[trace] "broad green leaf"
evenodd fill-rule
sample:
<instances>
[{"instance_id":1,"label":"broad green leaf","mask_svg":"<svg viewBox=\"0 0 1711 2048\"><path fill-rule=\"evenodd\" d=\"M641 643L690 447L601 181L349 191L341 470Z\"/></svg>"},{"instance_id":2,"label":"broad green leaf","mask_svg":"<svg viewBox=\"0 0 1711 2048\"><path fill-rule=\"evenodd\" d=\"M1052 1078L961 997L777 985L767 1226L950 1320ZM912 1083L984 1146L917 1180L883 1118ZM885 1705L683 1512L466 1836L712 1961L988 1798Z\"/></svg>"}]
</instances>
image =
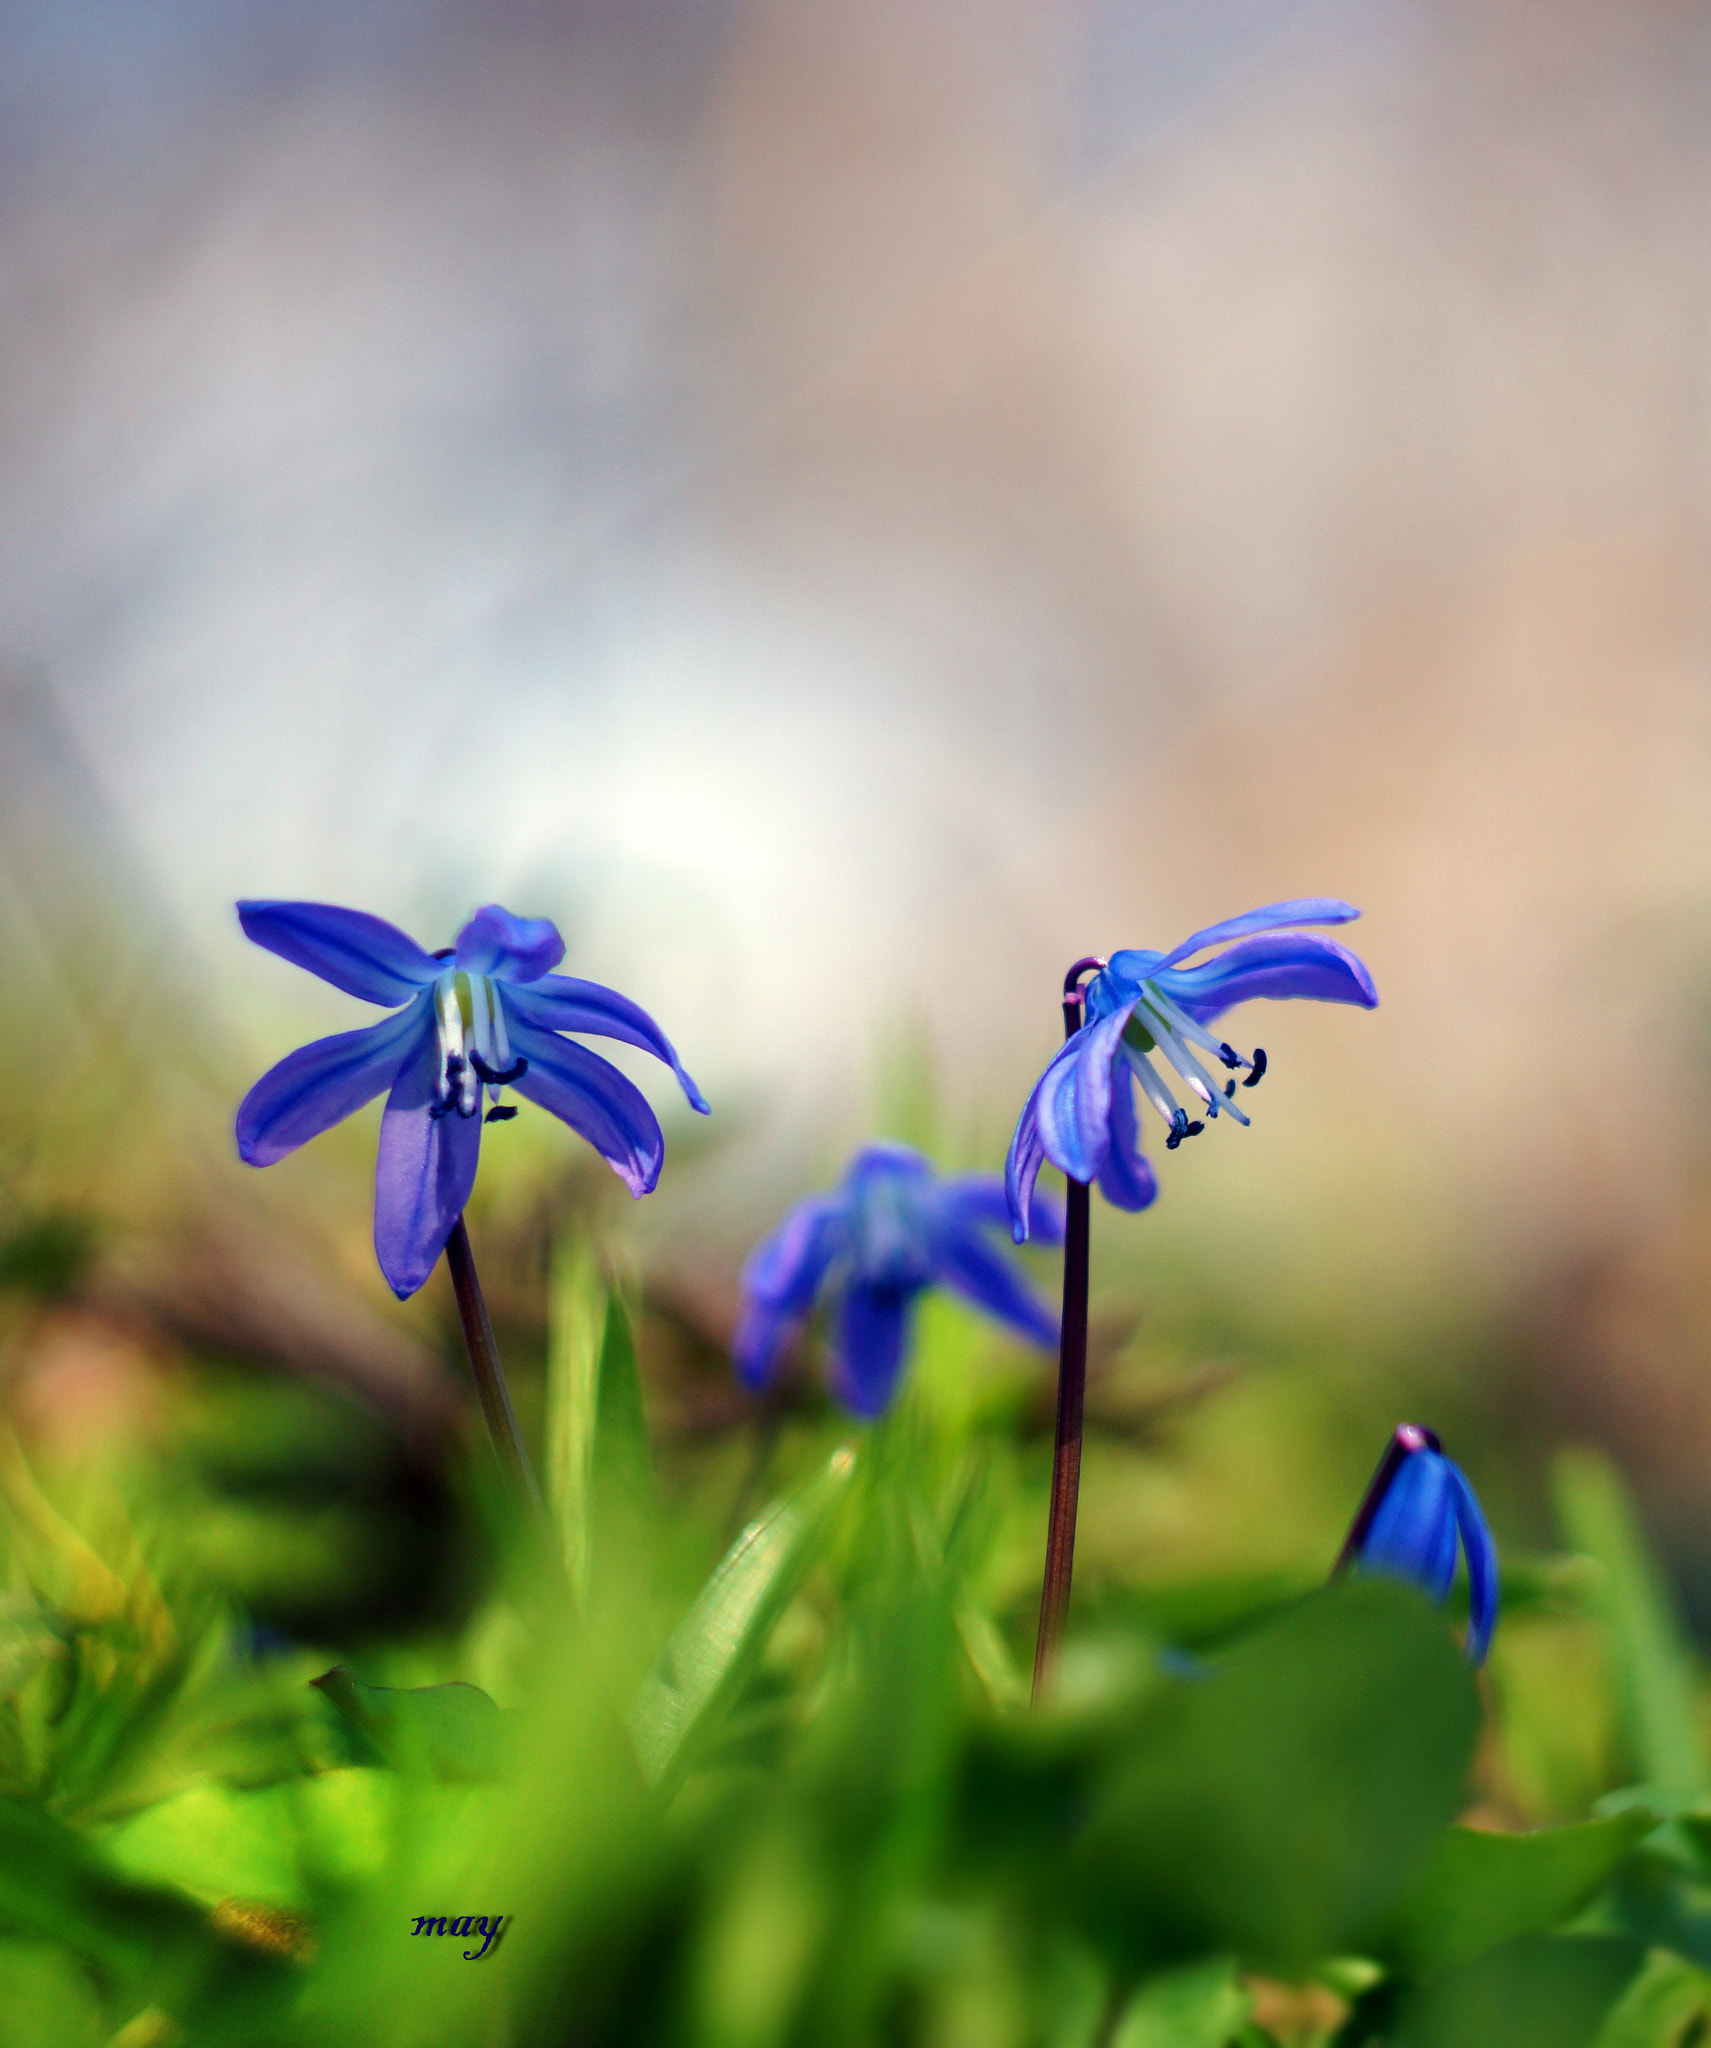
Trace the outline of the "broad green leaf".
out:
<instances>
[{"instance_id":1,"label":"broad green leaf","mask_svg":"<svg viewBox=\"0 0 1711 2048\"><path fill-rule=\"evenodd\" d=\"M1698 2038L1703 2039L1706 2025L1711 2022L1711 1975L1681 1957L1660 1950L1654 1952L1609 2013L1596 2038L1595 2048L1680 2048L1698 2021Z\"/></svg>"},{"instance_id":2,"label":"broad green leaf","mask_svg":"<svg viewBox=\"0 0 1711 2048\"><path fill-rule=\"evenodd\" d=\"M1348 1579L1318 1592L1205 1666L1204 1674L1165 1681L1144 1695L1130 1715L1075 1861L1084 1920L1114 1952L1139 1960L1229 1950L1290 1975L1326 1954L1359 1952L1359 1937L1382 1918L1460 1802L1480 1719L1475 1685L1438 1609L1411 1589L1379 1579Z\"/></svg>"},{"instance_id":3,"label":"broad green leaf","mask_svg":"<svg viewBox=\"0 0 1711 2048\"><path fill-rule=\"evenodd\" d=\"M1596 2048L1602 2030L1645 1967L1646 1951L1635 1941L1603 1936L1527 1936L1496 1949L1466 1969L1443 1976L1404 1999L1393 2033L1387 2037L1393 2048Z\"/></svg>"},{"instance_id":4,"label":"broad green leaf","mask_svg":"<svg viewBox=\"0 0 1711 2048\"><path fill-rule=\"evenodd\" d=\"M775 1504L741 1533L716 1569L643 1682L628 1718L645 1777L656 1786L680 1776L758 1659L771 1630L815 1558L832 1513L854 1469L854 1453L841 1448L820 1475L793 1496Z\"/></svg>"},{"instance_id":5,"label":"broad green leaf","mask_svg":"<svg viewBox=\"0 0 1711 2048\"><path fill-rule=\"evenodd\" d=\"M1626 1490L1611 1462L1593 1451L1574 1451L1561 1454L1553 1471L1557 1508L1570 1541L1600 1564L1604 1580L1597 1602L1620 1683L1625 1722L1636 1762L1647 1786L1678 1799L1707 1787L1705 1760L1695 1721L1693 1672L1684 1634L1665 1583L1649 1551Z\"/></svg>"},{"instance_id":6,"label":"broad green leaf","mask_svg":"<svg viewBox=\"0 0 1711 2048\"><path fill-rule=\"evenodd\" d=\"M293 1800L297 1787L287 1784L248 1794L214 1782L188 1789L103 1832L103 1844L117 1868L138 1881L175 1885L211 1906L232 1896L284 1906L305 1905L300 1873L298 1814Z\"/></svg>"},{"instance_id":7,"label":"broad green leaf","mask_svg":"<svg viewBox=\"0 0 1711 2048\"><path fill-rule=\"evenodd\" d=\"M1237 2039L1249 2015L1252 1999L1237 1981L1234 1959L1226 1957L1157 1975L1143 1984L1132 1999L1112 2040L1112 2048L1224 2048Z\"/></svg>"},{"instance_id":8,"label":"broad green leaf","mask_svg":"<svg viewBox=\"0 0 1711 2048\"><path fill-rule=\"evenodd\" d=\"M1521 1935L1549 1932L1585 1905L1655 1824L1655 1816L1642 1809L1604 1819L1528 1833L1498 1834L1451 1826L1439 1839L1423 1869L1409 1886L1377 1949L1409 1974L1425 1976L1464 1966L1487 1951Z\"/></svg>"},{"instance_id":9,"label":"broad green leaf","mask_svg":"<svg viewBox=\"0 0 1711 2048\"><path fill-rule=\"evenodd\" d=\"M498 1777L502 1760L503 1714L491 1698L478 1687L460 1681L409 1690L367 1685L341 1665L312 1681L333 1706L352 1739L355 1761L385 1761L453 1781L479 1782Z\"/></svg>"}]
</instances>

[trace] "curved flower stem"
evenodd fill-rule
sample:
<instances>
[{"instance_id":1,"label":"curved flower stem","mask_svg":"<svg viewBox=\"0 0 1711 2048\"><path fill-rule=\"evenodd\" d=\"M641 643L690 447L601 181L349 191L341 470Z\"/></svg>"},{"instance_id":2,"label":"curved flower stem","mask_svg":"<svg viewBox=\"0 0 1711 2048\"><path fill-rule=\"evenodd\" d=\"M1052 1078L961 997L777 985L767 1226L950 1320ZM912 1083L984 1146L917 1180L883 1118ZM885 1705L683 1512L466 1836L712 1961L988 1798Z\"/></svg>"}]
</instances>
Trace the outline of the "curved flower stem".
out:
<instances>
[{"instance_id":1,"label":"curved flower stem","mask_svg":"<svg viewBox=\"0 0 1711 2048\"><path fill-rule=\"evenodd\" d=\"M1032 1693L1036 1705L1048 1694L1055 1679L1064 1633L1071 1589L1082 1446L1086 1365L1090 1226L1090 1190L1087 1182L1067 1181L1060 1353L1052 1485ZM1105 967L1105 961L1090 955L1076 963L1065 976L1063 1006L1066 1041L1082 1023L1081 974Z\"/></svg>"},{"instance_id":2,"label":"curved flower stem","mask_svg":"<svg viewBox=\"0 0 1711 2048\"><path fill-rule=\"evenodd\" d=\"M455 1294L462 1334L482 1412L510 1493L536 1523L545 1526L545 1508L519 1433L482 1292L465 1223L460 1215L446 1243L446 1256Z\"/></svg>"}]
</instances>

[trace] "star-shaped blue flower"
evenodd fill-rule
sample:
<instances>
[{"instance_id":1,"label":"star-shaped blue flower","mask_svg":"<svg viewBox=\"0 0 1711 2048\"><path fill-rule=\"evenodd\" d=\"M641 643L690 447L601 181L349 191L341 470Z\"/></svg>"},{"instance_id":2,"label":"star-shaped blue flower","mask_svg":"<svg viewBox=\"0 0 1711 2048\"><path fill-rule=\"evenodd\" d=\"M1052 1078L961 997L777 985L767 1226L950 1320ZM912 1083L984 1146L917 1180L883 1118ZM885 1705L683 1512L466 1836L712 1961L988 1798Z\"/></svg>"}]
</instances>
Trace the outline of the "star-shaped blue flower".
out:
<instances>
[{"instance_id":1,"label":"star-shaped blue flower","mask_svg":"<svg viewBox=\"0 0 1711 2048\"><path fill-rule=\"evenodd\" d=\"M1352 1527L1339 1564L1398 1578L1417 1586L1441 1603L1446 1598L1455 1574L1458 1541L1467 1566L1469 1599L1467 1654L1475 1665L1484 1662L1499 1611L1496 1548L1474 1491L1457 1465L1442 1453L1440 1440L1433 1431L1408 1423L1398 1427Z\"/></svg>"},{"instance_id":2,"label":"star-shaped blue flower","mask_svg":"<svg viewBox=\"0 0 1711 2048\"><path fill-rule=\"evenodd\" d=\"M311 1043L290 1054L257 1082L240 1105L235 1128L240 1156L252 1166L272 1164L386 1090L376 1173L375 1246L383 1274L401 1299L413 1294L427 1279L472 1191L483 1124L516 1116L500 1095L506 1086L562 1119L590 1142L637 1197L655 1187L664 1158L659 1120L639 1090L611 1064L560 1033L603 1035L646 1050L671 1066L693 1107L705 1114L708 1106L655 1021L631 1000L598 984L555 974L565 946L550 920L518 918L496 904L478 910L444 954L430 954L386 921L360 911L304 902L246 901L236 907L248 938L365 1002L402 1007L385 1022Z\"/></svg>"},{"instance_id":3,"label":"star-shaped blue flower","mask_svg":"<svg viewBox=\"0 0 1711 2048\"><path fill-rule=\"evenodd\" d=\"M1132 1212L1148 1207L1158 1192L1153 1170L1140 1148L1134 1084L1165 1122L1167 1150L1221 1114L1250 1121L1235 1097L1237 1072L1250 1089L1266 1072L1263 1048L1246 1057L1206 1028L1228 1009L1253 998L1304 998L1374 1007L1378 999L1370 974L1353 952L1299 927L1340 924L1358 917L1358 909L1337 899L1300 899L1269 905L1195 933L1168 953L1133 948L1115 953L1084 991L1085 1021L1053 1057L1024 1106L1008 1155L1006 1182L1013 1236L1022 1243L1030 1233L1035 1182L1047 1159L1072 1180L1097 1184L1109 1203ZM1174 1073L1195 1105L1193 1116L1179 1104L1155 1061ZM1192 957L1218 945L1227 949L1191 966Z\"/></svg>"},{"instance_id":4,"label":"star-shaped blue flower","mask_svg":"<svg viewBox=\"0 0 1711 2048\"><path fill-rule=\"evenodd\" d=\"M947 1284L1035 1343L1048 1348L1057 1344L1058 1317L1033 1295L1006 1255L985 1234L1009 1220L1004 1189L994 1174L938 1179L926 1158L898 1143L875 1143L857 1153L838 1189L800 1201L750 1256L743 1273L744 1309L732 1348L738 1375L754 1389L769 1381L793 1333L826 1289L839 1294L834 1389L845 1406L864 1419L879 1416L890 1402L903 1362L911 1311L923 1288ZM1042 1209L1035 1217L1037 1234L1048 1243L1061 1237L1061 1218Z\"/></svg>"}]
</instances>

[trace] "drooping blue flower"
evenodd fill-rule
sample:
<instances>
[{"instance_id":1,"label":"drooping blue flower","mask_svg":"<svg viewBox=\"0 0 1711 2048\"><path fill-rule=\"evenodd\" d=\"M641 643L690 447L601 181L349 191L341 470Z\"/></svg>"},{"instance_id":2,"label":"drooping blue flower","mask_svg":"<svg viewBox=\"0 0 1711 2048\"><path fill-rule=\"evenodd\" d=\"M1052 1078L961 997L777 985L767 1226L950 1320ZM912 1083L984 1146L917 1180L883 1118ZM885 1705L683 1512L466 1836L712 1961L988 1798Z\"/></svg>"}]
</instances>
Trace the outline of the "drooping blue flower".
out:
<instances>
[{"instance_id":1,"label":"drooping blue flower","mask_svg":"<svg viewBox=\"0 0 1711 2048\"><path fill-rule=\"evenodd\" d=\"M1251 1089L1267 1070L1262 1047L1245 1057L1206 1028L1225 1011L1252 998L1304 998L1374 1007L1378 998L1368 970L1353 952L1299 927L1345 923L1360 913L1337 899L1298 899L1269 905L1197 932L1167 953L1135 948L1116 952L1084 990L1084 1022L1051 1060L1024 1105L1007 1157L1006 1184L1013 1235L1021 1243L1029 1236L1037 1175L1048 1159L1072 1180L1097 1184L1109 1203L1128 1211L1142 1210L1156 1198L1157 1183L1140 1143L1134 1084L1165 1123L1167 1150L1203 1130L1205 1121L1227 1114L1244 1125L1250 1120L1235 1097L1237 1072ZM1193 1117L1179 1104L1154 1059L1175 1073L1196 1105ZM1191 966L1183 963L1216 945L1227 949Z\"/></svg>"},{"instance_id":2,"label":"drooping blue flower","mask_svg":"<svg viewBox=\"0 0 1711 2048\"><path fill-rule=\"evenodd\" d=\"M838 1295L834 1390L845 1406L866 1419L880 1415L892 1397L903 1362L911 1313L918 1295L931 1285L946 1284L1042 1347L1057 1344L1058 1317L1032 1293L1006 1254L985 1233L1009 1220L1005 1195L996 1175L971 1175L939 1180L927 1159L904 1145L882 1141L858 1151L838 1189L804 1199L751 1254L743 1273L744 1308L732 1349L739 1377L753 1389L768 1383L792 1335L824 1291ZM1042 1208L1035 1220L1042 1240L1055 1243L1061 1234L1061 1217Z\"/></svg>"},{"instance_id":3,"label":"drooping blue flower","mask_svg":"<svg viewBox=\"0 0 1711 2048\"><path fill-rule=\"evenodd\" d=\"M1447 1597L1455 1572L1458 1542L1467 1567L1469 1602L1467 1654L1476 1665L1485 1659L1498 1615L1497 1551L1474 1491L1457 1465L1443 1454L1439 1437L1431 1430L1406 1423L1398 1427L1352 1525L1339 1564L1398 1578L1417 1586L1441 1603Z\"/></svg>"},{"instance_id":4,"label":"drooping blue flower","mask_svg":"<svg viewBox=\"0 0 1711 2048\"><path fill-rule=\"evenodd\" d=\"M380 1268L400 1299L413 1294L427 1279L468 1199L476 1175L482 1125L517 1115L500 1097L506 1086L559 1117L589 1141L637 1197L655 1187L664 1158L657 1116L637 1088L611 1064L561 1033L607 1036L650 1052L671 1067L693 1107L705 1115L708 1106L655 1021L633 1001L600 985L554 973L565 946L550 920L517 918L497 904L483 907L464 926L454 947L431 955L397 928L367 913L315 903L246 900L236 906L247 937L363 1001L401 1008L379 1024L316 1041L290 1054L253 1085L237 1113L239 1155L250 1165L268 1166L387 1090L379 1142L374 1231Z\"/></svg>"}]
</instances>

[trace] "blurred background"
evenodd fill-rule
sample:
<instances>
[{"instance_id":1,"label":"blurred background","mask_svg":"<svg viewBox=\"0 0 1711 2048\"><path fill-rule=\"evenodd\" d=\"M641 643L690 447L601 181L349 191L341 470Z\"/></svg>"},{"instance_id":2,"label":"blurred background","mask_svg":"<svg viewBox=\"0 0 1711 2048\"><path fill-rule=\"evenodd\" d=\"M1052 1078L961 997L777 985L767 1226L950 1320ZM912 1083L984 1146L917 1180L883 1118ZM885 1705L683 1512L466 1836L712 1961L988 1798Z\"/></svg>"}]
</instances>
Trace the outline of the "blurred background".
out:
<instances>
[{"instance_id":1,"label":"blurred background","mask_svg":"<svg viewBox=\"0 0 1711 2048\"><path fill-rule=\"evenodd\" d=\"M1151 1214L1096 1213L1096 1442L1088 1466L1087 1576L1325 1564L1385 1432L1406 1413L1439 1423L1515 1554L1556 1541L1543 1471L1560 1443L1602 1441L1630 1473L1692 1614L1711 1625L1711 583L1711 8L1662 0L1196 0L891 0L94 4L0 11L0 928L10 1083L0 1094L0 1252L10 1410L43 1466L146 1439L194 1474L197 1541L263 1620L333 1640L470 1598L457 1459L467 1416L441 1282L395 1305L367 1245L375 1109L263 1175L235 1163L230 1113L261 1068L361 1007L241 941L233 898L294 895L371 908L438 947L483 900L560 920L572 971L619 985L658 1015L716 1107L697 1128L636 1063L668 1126L665 1180L634 1208L564 1130L530 1114L490 1135L474 1223L527 1412L555 1233L594 1228L644 1301L644 1368L661 1461L726 1460L757 1426L721 1358L746 1245L872 1130L996 1168L1019 1104L1058 1037L1063 966L1297 893L1353 898L1380 1010L1253 1009L1238 1034L1272 1054L1254 1121L1164 1158ZM1050 1375L1027 1371L1043 1475Z\"/></svg>"}]
</instances>

